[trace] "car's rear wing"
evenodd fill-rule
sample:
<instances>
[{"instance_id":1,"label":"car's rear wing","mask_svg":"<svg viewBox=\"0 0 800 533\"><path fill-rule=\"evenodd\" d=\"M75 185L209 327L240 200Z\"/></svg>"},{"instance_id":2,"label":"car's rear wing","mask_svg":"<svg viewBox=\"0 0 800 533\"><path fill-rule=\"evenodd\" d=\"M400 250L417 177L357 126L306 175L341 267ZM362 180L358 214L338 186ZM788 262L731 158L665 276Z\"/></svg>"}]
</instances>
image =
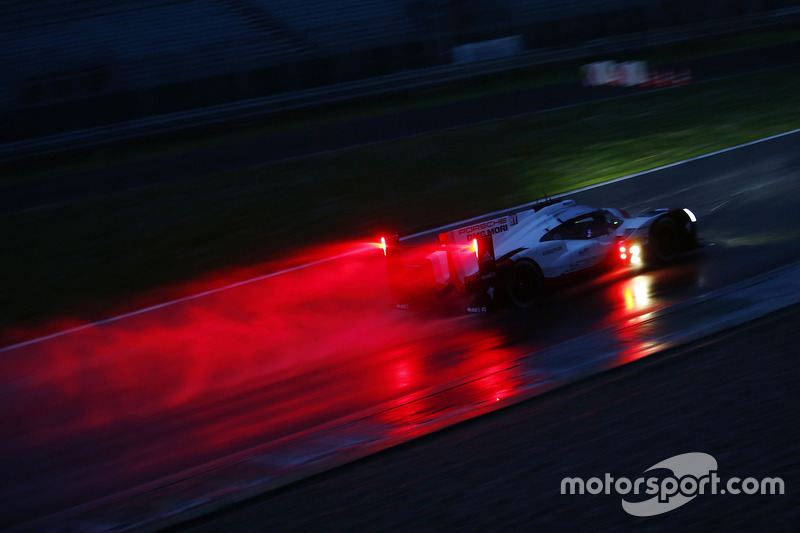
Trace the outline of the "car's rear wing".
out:
<instances>
[{"instance_id":1,"label":"car's rear wing","mask_svg":"<svg viewBox=\"0 0 800 533\"><path fill-rule=\"evenodd\" d=\"M439 234L439 242L456 245L465 245L480 237L492 237L493 242L497 245L515 237L516 230L525 223L536 217L541 210L556 204L562 204L566 207L574 204L572 200L548 199L539 202L530 207L515 212L502 215L495 218L469 224Z\"/></svg>"},{"instance_id":2,"label":"car's rear wing","mask_svg":"<svg viewBox=\"0 0 800 533\"><path fill-rule=\"evenodd\" d=\"M460 244L450 244L443 242L415 245L402 244L397 235L388 237L382 238L381 245L387 260L387 271L393 306L402 309L412 309L428 306L421 301L430 299L438 293L455 291L460 292L464 290L464 278L478 269L478 259L475 249L475 242Z\"/></svg>"}]
</instances>

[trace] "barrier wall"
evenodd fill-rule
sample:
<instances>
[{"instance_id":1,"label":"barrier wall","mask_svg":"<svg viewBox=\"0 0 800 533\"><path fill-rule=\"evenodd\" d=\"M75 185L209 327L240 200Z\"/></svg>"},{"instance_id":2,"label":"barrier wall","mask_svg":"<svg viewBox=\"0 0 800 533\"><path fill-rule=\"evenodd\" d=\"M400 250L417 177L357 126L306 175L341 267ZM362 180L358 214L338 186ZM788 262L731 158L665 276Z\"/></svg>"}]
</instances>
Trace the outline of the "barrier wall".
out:
<instances>
[{"instance_id":1,"label":"barrier wall","mask_svg":"<svg viewBox=\"0 0 800 533\"><path fill-rule=\"evenodd\" d=\"M100 48L78 67L54 70L47 75L16 79L12 68L3 69L0 86L0 145L20 141L209 107L373 79L398 73L416 72L438 84L438 75L432 73L453 63L469 65L475 76L494 69L492 62L501 64L510 57L518 57L512 68L573 57L576 51L589 58L613 49L640 48L739 31L743 28L773 27L799 20L797 9L784 8L791 0L761 0L727 3L724 10L710 8L720 3L709 0L690 3L694 7L681 11L688 2L666 0L626 9L619 8L625 2L607 2L609 8L600 15L534 22L528 15L495 20L483 25L449 21L435 13L422 19L437 31L422 33L417 40L335 54L304 52L290 62L261 64L244 62L234 53L214 49L214 56L233 71L214 70L186 79L162 76L162 71L172 64L155 58L119 58ZM511 0L503 4L512 15L527 1ZM184 63L204 63L206 56L195 56L193 49ZM150 76L122 76L123 72L147 72L148 65L154 67ZM674 25L668 30L630 33L660 25ZM711 22L681 25L684 20L711 19ZM749 10L757 13L730 18L730 14ZM189 0L163 7L175 10L175 5L194 4ZM61 63L44 57L40 58L57 66Z\"/></svg>"}]
</instances>

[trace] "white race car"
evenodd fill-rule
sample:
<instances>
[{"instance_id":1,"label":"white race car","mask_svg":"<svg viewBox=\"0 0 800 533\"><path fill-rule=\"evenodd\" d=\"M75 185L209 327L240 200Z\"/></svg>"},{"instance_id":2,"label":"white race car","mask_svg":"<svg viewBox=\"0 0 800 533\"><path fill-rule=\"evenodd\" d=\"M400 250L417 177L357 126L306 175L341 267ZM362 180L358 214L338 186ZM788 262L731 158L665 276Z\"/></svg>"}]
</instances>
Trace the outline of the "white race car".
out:
<instances>
[{"instance_id":1,"label":"white race car","mask_svg":"<svg viewBox=\"0 0 800 533\"><path fill-rule=\"evenodd\" d=\"M548 200L525 210L457 228L438 235L438 242L429 246L403 246L398 237L382 238L381 245L386 256L393 302L396 307L409 310L427 307L443 298L461 294L473 295L466 311L483 312L507 302L521 308L534 307L546 288L613 268L635 268L645 264L666 263L697 246L696 216L688 209L667 208L650 210L631 217L624 210L576 205L573 200Z\"/></svg>"}]
</instances>

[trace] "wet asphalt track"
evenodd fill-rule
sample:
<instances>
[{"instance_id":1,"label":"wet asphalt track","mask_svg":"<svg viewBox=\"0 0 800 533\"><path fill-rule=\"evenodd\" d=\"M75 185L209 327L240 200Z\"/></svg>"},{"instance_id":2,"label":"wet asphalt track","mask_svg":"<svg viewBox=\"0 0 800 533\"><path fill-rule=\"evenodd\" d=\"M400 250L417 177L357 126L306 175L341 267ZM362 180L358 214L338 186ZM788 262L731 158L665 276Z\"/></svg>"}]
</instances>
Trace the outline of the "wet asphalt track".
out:
<instances>
[{"instance_id":1,"label":"wet asphalt track","mask_svg":"<svg viewBox=\"0 0 800 533\"><path fill-rule=\"evenodd\" d=\"M798 345L800 341L800 307L796 306L698 343L632 364L417 440L173 528L170 532L361 531L561 532L565 531L698 532L721 531L795 533L800 523L800 464L797 460L800 410ZM643 471L660 460L692 451L708 453L717 459L720 479L780 477L785 483L785 495L702 495L678 509L652 517L632 517L623 511L620 494L561 495L559 487L564 476L636 478L656 473Z\"/></svg>"},{"instance_id":2,"label":"wet asphalt track","mask_svg":"<svg viewBox=\"0 0 800 533\"><path fill-rule=\"evenodd\" d=\"M432 317L406 314L388 309L382 258L374 251L271 279L258 284L3 353L0 360L2 425L10 429L0 441L2 526L16 524L92 500L303 429L350 414L486 368L500 369L522 355L800 259L800 190L800 134L794 134L573 195L577 202L623 207L631 212L654 206L688 206L697 214L704 247L667 269L593 283L559 293L548 302L546 310L527 312L502 311L492 316ZM320 290L330 279L338 279L339 288Z\"/></svg>"}]
</instances>

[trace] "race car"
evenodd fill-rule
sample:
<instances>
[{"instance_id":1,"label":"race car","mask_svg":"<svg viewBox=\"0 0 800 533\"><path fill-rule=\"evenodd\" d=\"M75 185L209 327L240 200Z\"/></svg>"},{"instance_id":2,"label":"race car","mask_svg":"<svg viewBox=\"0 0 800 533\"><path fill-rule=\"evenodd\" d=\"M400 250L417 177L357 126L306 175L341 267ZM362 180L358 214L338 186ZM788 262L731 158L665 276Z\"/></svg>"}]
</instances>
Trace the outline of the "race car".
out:
<instances>
[{"instance_id":1,"label":"race car","mask_svg":"<svg viewBox=\"0 0 800 533\"><path fill-rule=\"evenodd\" d=\"M645 265L671 262L682 253L697 248L697 219L690 209L670 208L652 209L631 217L622 209L579 206L572 200L551 199L517 212L470 224L439 234L437 242L427 246L410 246L402 244L398 236L381 238L381 247L386 257L393 304L399 309L412 310L429 307L436 302L462 295L471 295L466 311L483 313L504 303L523 308L534 307L549 287L557 286L613 268L639 268Z\"/></svg>"}]
</instances>

